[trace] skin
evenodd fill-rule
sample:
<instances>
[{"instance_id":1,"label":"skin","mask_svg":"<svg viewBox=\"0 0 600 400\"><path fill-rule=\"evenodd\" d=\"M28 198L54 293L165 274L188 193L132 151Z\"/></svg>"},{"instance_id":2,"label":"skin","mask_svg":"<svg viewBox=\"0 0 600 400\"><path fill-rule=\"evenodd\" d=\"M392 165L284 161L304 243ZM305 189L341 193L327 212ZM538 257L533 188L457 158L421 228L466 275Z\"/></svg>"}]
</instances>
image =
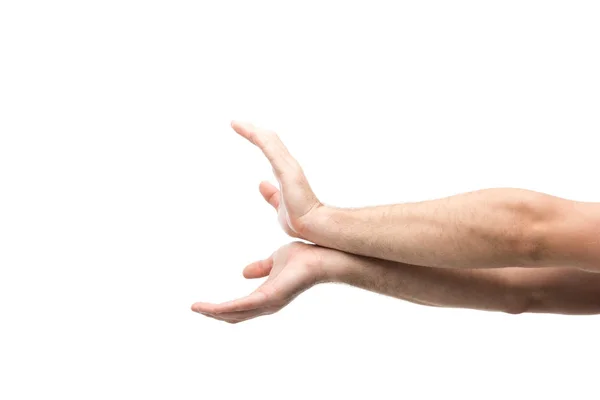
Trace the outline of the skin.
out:
<instances>
[{"instance_id":1,"label":"skin","mask_svg":"<svg viewBox=\"0 0 600 400\"><path fill-rule=\"evenodd\" d=\"M195 303L191 309L207 316L234 323L278 311L306 289L323 282L340 282L424 305L467 308L511 313L536 312L571 314L600 314L600 274L594 273L600 271L600 204L576 202L532 191L506 188L481 190L431 201L354 209L339 209L322 204L312 190L300 166L275 133L244 123L232 122L233 129L260 149L271 164L280 188L263 181L258 188L266 201L277 210L279 224L288 235L315 243L310 245L297 242L284 246L267 259L248 265L243 272L246 278L268 277L255 292L243 298L222 304Z\"/></svg>"},{"instance_id":2,"label":"skin","mask_svg":"<svg viewBox=\"0 0 600 400\"><path fill-rule=\"evenodd\" d=\"M455 269L418 266L354 255L300 242L293 242L279 249L268 258L248 265L243 271L243 276L249 279L268 277L254 292L242 298L219 304L199 302L192 305L192 310L209 317L230 323L237 323L261 316L272 314L282 309L301 293L317 284L329 282L342 283L423 305L456 308L468 308L487 311L498 311L513 314L526 312L572 314L595 314L600 312L600 275L570 268L527 269L523 268L481 269Z\"/></svg>"}]
</instances>

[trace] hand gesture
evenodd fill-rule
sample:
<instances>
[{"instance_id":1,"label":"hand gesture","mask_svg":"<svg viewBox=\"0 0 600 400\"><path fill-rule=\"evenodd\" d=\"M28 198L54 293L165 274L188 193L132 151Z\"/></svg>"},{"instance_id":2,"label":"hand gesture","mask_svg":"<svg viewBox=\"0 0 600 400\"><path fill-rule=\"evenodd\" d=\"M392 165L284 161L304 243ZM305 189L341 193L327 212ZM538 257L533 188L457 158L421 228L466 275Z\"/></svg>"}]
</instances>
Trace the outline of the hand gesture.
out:
<instances>
[{"instance_id":1,"label":"hand gesture","mask_svg":"<svg viewBox=\"0 0 600 400\"><path fill-rule=\"evenodd\" d=\"M267 182L261 182L259 189L264 199L277 210L279 222L285 232L292 237L303 238L303 233L308 219L321 204L313 192L299 164L290 154L277 135L273 132L258 128L250 124L234 121L231 126L236 132L261 149L270 163L280 187L279 189Z\"/></svg>"},{"instance_id":2,"label":"hand gesture","mask_svg":"<svg viewBox=\"0 0 600 400\"><path fill-rule=\"evenodd\" d=\"M325 281L325 276L321 263L322 252L327 250L311 245L295 242L281 248L271 255L268 259L255 262L244 268L243 272L244 278L251 279L269 276L264 283L248 296L220 304L199 302L192 305L192 310L206 316L231 323L238 323L259 316L275 313L291 302L298 295L314 285Z\"/></svg>"}]
</instances>

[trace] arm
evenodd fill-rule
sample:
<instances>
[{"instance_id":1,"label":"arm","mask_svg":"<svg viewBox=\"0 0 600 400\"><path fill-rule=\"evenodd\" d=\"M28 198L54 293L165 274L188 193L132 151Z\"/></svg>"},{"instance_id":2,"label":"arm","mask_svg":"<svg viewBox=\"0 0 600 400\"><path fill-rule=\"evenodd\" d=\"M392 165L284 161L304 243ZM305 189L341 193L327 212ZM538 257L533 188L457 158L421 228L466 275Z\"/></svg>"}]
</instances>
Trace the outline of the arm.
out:
<instances>
[{"instance_id":1,"label":"arm","mask_svg":"<svg viewBox=\"0 0 600 400\"><path fill-rule=\"evenodd\" d=\"M573 314L600 314L600 274L569 268L520 268L514 267L491 269L454 269L417 266L342 253L336 255L330 269L333 281L341 282L375 292L409 301L414 303L441 307L464 308L491 311L498 311L514 314L527 312L536 313Z\"/></svg>"},{"instance_id":2,"label":"arm","mask_svg":"<svg viewBox=\"0 0 600 400\"><path fill-rule=\"evenodd\" d=\"M497 311L515 314L526 312L573 314L600 314L600 275L570 268L525 269L519 268L487 269L454 269L417 266L353 255L304 243L296 242L281 248L267 259L250 264L244 270L245 278L258 278L267 277L266 281L248 296L221 304L195 303L192 310L212 318L234 323L277 312L301 293L316 284L326 282L339 282L424 305Z\"/></svg>"},{"instance_id":3,"label":"arm","mask_svg":"<svg viewBox=\"0 0 600 400\"><path fill-rule=\"evenodd\" d=\"M449 268L491 268L512 266L527 267L568 266L600 271L600 204L576 202L531 191L516 189L488 189L430 201L357 209L339 209L323 205L314 194L297 161L293 158L275 133L260 129L248 124L232 123L234 130L261 149L270 162L281 189L267 183L261 183L260 191L268 202L278 210L279 221L285 231L292 236L302 238L322 246L357 254L410 264Z\"/></svg>"},{"instance_id":4,"label":"arm","mask_svg":"<svg viewBox=\"0 0 600 400\"><path fill-rule=\"evenodd\" d=\"M319 245L357 254L413 264L450 268L492 268L512 266L527 267L570 266L593 270L600 266L600 228L597 204L571 201L531 191L516 189L487 189L436 200L359 209L338 209L324 206L317 209L303 225L303 237Z\"/></svg>"}]
</instances>

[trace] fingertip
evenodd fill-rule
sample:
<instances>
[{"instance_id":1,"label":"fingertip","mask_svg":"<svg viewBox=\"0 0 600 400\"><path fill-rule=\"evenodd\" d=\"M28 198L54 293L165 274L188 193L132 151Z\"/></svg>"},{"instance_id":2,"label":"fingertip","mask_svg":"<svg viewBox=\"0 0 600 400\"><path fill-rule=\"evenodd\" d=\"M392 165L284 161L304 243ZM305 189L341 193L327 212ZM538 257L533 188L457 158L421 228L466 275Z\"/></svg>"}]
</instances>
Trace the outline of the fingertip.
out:
<instances>
[{"instance_id":1,"label":"fingertip","mask_svg":"<svg viewBox=\"0 0 600 400\"><path fill-rule=\"evenodd\" d=\"M264 180L260 182L259 187L268 188L272 188L277 189L272 183L266 180Z\"/></svg>"},{"instance_id":2,"label":"fingertip","mask_svg":"<svg viewBox=\"0 0 600 400\"><path fill-rule=\"evenodd\" d=\"M230 123L231 128L238 133L239 133L241 126L240 122L235 120L232 120Z\"/></svg>"},{"instance_id":3,"label":"fingertip","mask_svg":"<svg viewBox=\"0 0 600 400\"><path fill-rule=\"evenodd\" d=\"M235 132L249 141L255 145L255 137L254 128L252 124L235 120L231 122L231 126Z\"/></svg>"},{"instance_id":4,"label":"fingertip","mask_svg":"<svg viewBox=\"0 0 600 400\"><path fill-rule=\"evenodd\" d=\"M256 264L252 264L246 267L245 267L242 273L245 279L254 279L258 277L260 277L261 273Z\"/></svg>"},{"instance_id":5,"label":"fingertip","mask_svg":"<svg viewBox=\"0 0 600 400\"><path fill-rule=\"evenodd\" d=\"M274 185L267 181L261 181L258 188L260 193L264 196L268 197L278 190Z\"/></svg>"},{"instance_id":6,"label":"fingertip","mask_svg":"<svg viewBox=\"0 0 600 400\"><path fill-rule=\"evenodd\" d=\"M277 210L278 209L280 200L279 189L270 183L265 181L259 185L259 191L265 201L269 203L273 207Z\"/></svg>"},{"instance_id":7,"label":"fingertip","mask_svg":"<svg viewBox=\"0 0 600 400\"><path fill-rule=\"evenodd\" d=\"M248 269L246 266L242 272L243 277L247 279L251 279L251 274L246 270Z\"/></svg>"},{"instance_id":8,"label":"fingertip","mask_svg":"<svg viewBox=\"0 0 600 400\"><path fill-rule=\"evenodd\" d=\"M234 130L238 131L239 130L247 130L251 128L252 128L252 124L251 124L247 122L236 120L232 120L231 122L231 126Z\"/></svg>"},{"instance_id":9,"label":"fingertip","mask_svg":"<svg viewBox=\"0 0 600 400\"><path fill-rule=\"evenodd\" d=\"M199 314L203 314L203 312L196 304L192 304L191 309L194 312Z\"/></svg>"},{"instance_id":10,"label":"fingertip","mask_svg":"<svg viewBox=\"0 0 600 400\"><path fill-rule=\"evenodd\" d=\"M197 302L191 305L192 312L193 311L199 313L211 313L211 312L214 307L213 305L209 303Z\"/></svg>"}]
</instances>

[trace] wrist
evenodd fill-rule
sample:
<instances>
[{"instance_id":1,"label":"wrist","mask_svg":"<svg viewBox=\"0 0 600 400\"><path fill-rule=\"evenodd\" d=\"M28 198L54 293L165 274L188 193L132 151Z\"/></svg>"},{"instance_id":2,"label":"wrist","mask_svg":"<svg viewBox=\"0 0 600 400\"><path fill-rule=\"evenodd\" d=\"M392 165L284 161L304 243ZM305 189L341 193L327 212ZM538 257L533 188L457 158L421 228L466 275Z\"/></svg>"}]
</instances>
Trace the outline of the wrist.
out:
<instances>
[{"instance_id":1,"label":"wrist","mask_svg":"<svg viewBox=\"0 0 600 400\"><path fill-rule=\"evenodd\" d=\"M347 282L349 278L356 269L357 265L356 256L332 249L317 247L319 250L319 265L321 282L333 282L342 283Z\"/></svg>"},{"instance_id":2,"label":"wrist","mask_svg":"<svg viewBox=\"0 0 600 400\"><path fill-rule=\"evenodd\" d=\"M325 228L329 219L333 212L334 208L320 203L303 217L297 231L302 238L312 242L318 244L319 238L323 237Z\"/></svg>"}]
</instances>

